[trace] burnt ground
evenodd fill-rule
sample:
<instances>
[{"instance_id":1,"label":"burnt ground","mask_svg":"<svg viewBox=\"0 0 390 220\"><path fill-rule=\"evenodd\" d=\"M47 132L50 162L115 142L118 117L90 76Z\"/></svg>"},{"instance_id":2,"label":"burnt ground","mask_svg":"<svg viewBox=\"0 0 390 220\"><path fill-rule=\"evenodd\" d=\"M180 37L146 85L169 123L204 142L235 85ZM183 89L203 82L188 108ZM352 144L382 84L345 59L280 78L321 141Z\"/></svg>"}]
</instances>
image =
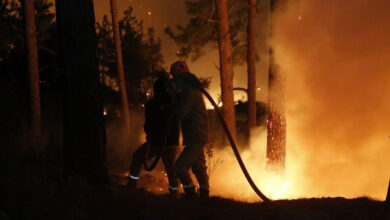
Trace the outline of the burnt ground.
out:
<instances>
[{"instance_id":1,"label":"burnt ground","mask_svg":"<svg viewBox=\"0 0 390 220\"><path fill-rule=\"evenodd\" d=\"M215 197L206 202L196 201L187 201L183 199L172 199L166 195L156 195L143 192L130 190L120 186L113 186L95 187L79 181L73 181L73 183L66 184L40 184L8 193L1 200L0 219L51 219L55 220L70 219L144 219L265 219L269 220L294 219L313 219L317 220L328 219L362 219L373 220L390 219L390 206L385 214L385 203L364 198L349 199L341 198L320 198L276 201L271 203L247 203Z\"/></svg>"}]
</instances>

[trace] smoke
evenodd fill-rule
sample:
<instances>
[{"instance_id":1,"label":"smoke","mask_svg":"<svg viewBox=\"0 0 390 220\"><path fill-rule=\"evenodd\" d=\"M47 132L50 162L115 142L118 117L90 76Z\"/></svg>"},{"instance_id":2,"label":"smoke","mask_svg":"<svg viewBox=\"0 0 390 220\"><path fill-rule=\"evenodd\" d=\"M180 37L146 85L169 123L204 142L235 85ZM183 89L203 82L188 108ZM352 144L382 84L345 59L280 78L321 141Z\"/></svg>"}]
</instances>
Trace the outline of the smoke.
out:
<instances>
[{"instance_id":1,"label":"smoke","mask_svg":"<svg viewBox=\"0 0 390 220\"><path fill-rule=\"evenodd\" d=\"M250 149L241 154L254 180L265 194L272 198L291 198L340 196L350 198L368 196L377 199L385 199L390 172L390 96L390 18L390 1L384 0L369 1L363 0L344 0L314 1L302 0L289 3L286 7L280 7L273 16L273 38L271 42L280 73L285 76L286 86L287 143L287 166L285 175L270 174L264 169L266 138L265 131L260 129L250 143ZM230 148L214 154L217 160L223 161L211 174L211 192L216 195L249 201L258 201L241 172Z\"/></svg>"},{"instance_id":2,"label":"smoke","mask_svg":"<svg viewBox=\"0 0 390 220\"><path fill-rule=\"evenodd\" d=\"M264 127L254 131L255 135L250 141L249 149L242 152L242 157L252 177L261 190L272 199L281 198L291 198L340 196L349 198L367 196L377 199L385 199L390 172L390 101L390 20L390 1L384 0L369 1L363 0L340 0L317 1L301 0L289 1L288 5L275 12L272 45L280 73L285 76L286 85L287 143L287 163L285 175L280 175L268 172L264 169L265 161L266 133ZM247 182L238 165L231 149L227 147L222 150L215 149L212 158L208 158L211 186L211 194L246 201L259 201Z\"/></svg>"},{"instance_id":3,"label":"smoke","mask_svg":"<svg viewBox=\"0 0 390 220\"><path fill-rule=\"evenodd\" d=\"M388 62L390 58L390 18L388 13L390 2L386 0L369 1L361 0L349 0L343 1L332 0L328 1L302 1L277 12L275 16L275 36L272 43L275 50L275 58L280 68L281 73L285 75L287 88L288 148L288 164L300 164L300 176L307 188L300 193L304 196L369 196L381 199L385 197L390 170L390 162L387 158L390 154L390 66Z\"/></svg>"}]
</instances>

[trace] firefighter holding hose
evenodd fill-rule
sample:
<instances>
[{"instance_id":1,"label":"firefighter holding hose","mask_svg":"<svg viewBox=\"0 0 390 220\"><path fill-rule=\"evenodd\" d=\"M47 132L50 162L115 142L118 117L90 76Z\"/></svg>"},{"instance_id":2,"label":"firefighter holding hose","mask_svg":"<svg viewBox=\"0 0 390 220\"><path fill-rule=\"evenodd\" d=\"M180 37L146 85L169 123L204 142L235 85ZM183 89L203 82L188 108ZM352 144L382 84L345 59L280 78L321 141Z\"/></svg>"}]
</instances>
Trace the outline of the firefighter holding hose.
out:
<instances>
[{"instance_id":1,"label":"firefighter holding hose","mask_svg":"<svg viewBox=\"0 0 390 220\"><path fill-rule=\"evenodd\" d=\"M169 192L172 197L178 197L178 180L175 172L174 165L179 144L179 123L178 118L173 109L174 92L170 88L170 84L168 74L163 74L155 81L153 89L154 97L145 105L145 119L144 130L146 134L147 142L140 146L134 153L132 162L130 166L130 173L127 186L130 188L136 188L136 184L143 164L145 163L146 155L148 155L148 159L158 155L162 147L161 157L167 173L169 184Z\"/></svg>"},{"instance_id":2,"label":"firefighter holding hose","mask_svg":"<svg viewBox=\"0 0 390 220\"><path fill-rule=\"evenodd\" d=\"M209 179L207 171L204 149L209 140L209 128L207 112L202 94L198 88L201 84L199 80L194 74L190 73L189 69L186 63L181 61L177 61L171 65L170 72L173 76L173 80L177 90L177 98L175 107L175 111L178 115L181 124L184 149L176 161L175 166L176 173L182 184L185 192L185 196L189 199L194 199L196 196L196 188L189 173L190 167L199 184L200 199L204 200L209 198Z\"/></svg>"}]
</instances>

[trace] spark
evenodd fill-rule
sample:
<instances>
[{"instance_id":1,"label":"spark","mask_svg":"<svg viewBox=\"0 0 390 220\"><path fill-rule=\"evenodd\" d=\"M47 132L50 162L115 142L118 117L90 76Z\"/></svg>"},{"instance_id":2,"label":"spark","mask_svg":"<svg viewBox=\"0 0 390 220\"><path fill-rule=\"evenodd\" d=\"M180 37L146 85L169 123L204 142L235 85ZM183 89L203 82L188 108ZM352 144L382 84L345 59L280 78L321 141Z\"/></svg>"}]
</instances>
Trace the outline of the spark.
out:
<instances>
[{"instance_id":1,"label":"spark","mask_svg":"<svg viewBox=\"0 0 390 220\"><path fill-rule=\"evenodd\" d=\"M151 11L147 11L149 12L147 13L149 16L153 14L152 13Z\"/></svg>"}]
</instances>

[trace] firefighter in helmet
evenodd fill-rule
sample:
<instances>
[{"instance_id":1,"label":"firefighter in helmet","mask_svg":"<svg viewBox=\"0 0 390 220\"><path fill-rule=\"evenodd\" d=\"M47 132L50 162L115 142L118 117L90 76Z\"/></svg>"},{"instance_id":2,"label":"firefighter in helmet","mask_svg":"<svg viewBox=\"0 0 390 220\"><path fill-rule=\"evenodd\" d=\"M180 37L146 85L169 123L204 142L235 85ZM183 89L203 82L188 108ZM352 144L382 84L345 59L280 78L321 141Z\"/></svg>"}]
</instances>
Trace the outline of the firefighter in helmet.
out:
<instances>
[{"instance_id":1,"label":"firefighter in helmet","mask_svg":"<svg viewBox=\"0 0 390 220\"><path fill-rule=\"evenodd\" d=\"M190 167L199 184L200 199L209 199L209 179L207 171L204 149L209 140L209 128L207 111L205 105L202 94L197 88L201 85L200 81L194 74L190 73L188 65L184 62L178 61L171 65L170 69L177 92L177 98L175 106L175 111L178 115L180 122L182 131L184 148L182 152L178 157L175 164L176 173L182 184L185 192L185 196L189 198L194 198L196 195L196 188L189 173Z\"/></svg>"}]
</instances>

